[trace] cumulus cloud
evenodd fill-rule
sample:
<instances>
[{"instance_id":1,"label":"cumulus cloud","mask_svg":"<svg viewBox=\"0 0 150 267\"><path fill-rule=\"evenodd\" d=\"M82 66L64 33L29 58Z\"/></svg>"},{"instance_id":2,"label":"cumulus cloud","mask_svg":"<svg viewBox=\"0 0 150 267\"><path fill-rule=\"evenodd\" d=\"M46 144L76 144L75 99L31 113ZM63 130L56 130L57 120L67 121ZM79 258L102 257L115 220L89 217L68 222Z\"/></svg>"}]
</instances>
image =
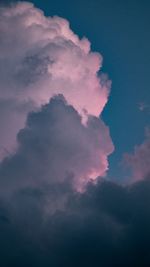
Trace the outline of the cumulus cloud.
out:
<instances>
[{"instance_id":1,"label":"cumulus cloud","mask_svg":"<svg viewBox=\"0 0 150 267\"><path fill-rule=\"evenodd\" d=\"M27 267L46 267L51 266L55 267L94 266L112 267L121 266L136 267L140 266L145 267L150 266L150 258L149 254L150 244L150 209L149 146L149 135L144 143L135 149L135 154L127 156L137 180L141 177L148 178L126 187L102 180L108 168L108 157L114 149L109 133L109 129L99 117L108 99L110 83L105 75L98 75L102 62L102 56L90 50L90 43L86 38L80 39L71 30L68 21L58 17L46 18L42 12L29 3L24 2L0 9L0 120L1 124L0 143L4 156L0 163L0 248L1 253L0 266L7 267ZM17 142L16 150L6 151L15 144L15 137Z\"/></svg>"},{"instance_id":2,"label":"cumulus cloud","mask_svg":"<svg viewBox=\"0 0 150 267\"><path fill-rule=\"evenodd\" d=\"M27 120L26 127L19 132L17 137L18 143L18 148L14 155L6 157L0 165L0 176L5 186L5 191L1 186L1 191L4 190L4 193L11 188L19 185L22 186L32 185L37 186L42 183L51 184L62 182L69 176L73 181L75 188L79 189L91 179L94 179L98 176L104 176L108 166L107 156L113 151L113 145L110 138L109 130L100 119L90 115L88 118L86 125L83 125L81 117L77 111L72 106L68 105L62 94L51 99L49 103L45 105L38 111L30 113Z\"/></svg>"},{"instance_id":3,"label":"cumulus cloud","mask_svg":"<svg viewBox=\"0 0 150 267\"><path fill-rule=\"evenodd\" d=\"M148 128L146 131L146 137L143 143L135 147L134 150L133 154L126 153L124 156L124 161L129 168L130 166L130 168L132 172L132 177L133 181L138 180L144 179L150 175L150 131Z\"/></svg>"},{"instance_id":4,"label":"cumulus cloud","mask_svg":"<svg viewBox=\"0 0 150 267\"><path fill-rule=\"evenodd\" d=\"M15 111L11 107L11 112L6 111L4 115L7 125L15 123L10 137L9 128L2 120L1 127L3 131L8 133L8 137L2 134L0 137L1 144L8 150L14 146L16 134L24 125L27 113L35 107L48 102L51 97L56 94L63 94L66 99L82 116L83 120L85 120L86 113L96 116L100 115L104 107L107 102L110 88L110 81L105 77L98 74L102 64L102 56L98 53L90 51L90 42L85 38L80 39L70 28L68 20L58 17L45 17L42 11L34 7L32 3L20 2L7 7L0 8L0 101L15 101ZM28 107L24 111L16 113L17 108L30 102Z\"/></svg>"}]
</instances>

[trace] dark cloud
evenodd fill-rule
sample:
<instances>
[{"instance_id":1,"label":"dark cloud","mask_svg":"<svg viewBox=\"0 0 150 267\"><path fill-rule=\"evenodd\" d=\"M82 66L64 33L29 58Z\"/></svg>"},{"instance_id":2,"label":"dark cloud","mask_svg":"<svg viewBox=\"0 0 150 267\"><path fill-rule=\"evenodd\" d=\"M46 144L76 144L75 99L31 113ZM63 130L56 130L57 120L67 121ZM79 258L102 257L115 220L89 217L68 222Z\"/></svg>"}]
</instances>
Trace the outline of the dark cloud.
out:
<instances>
[{"instance_id":1,"label":"dark cloud","mask_svg":"<svg viewBox=\"0 0 150 267\"><path fill-rule=\"evenodd\" d=\"M89 181L88 171L101 163L101 152L107 148L101 139L101 132L105 133L106 143L108 132L106 126L98 119L92 116L89 117L86 126L81 123L81 117L75 109L66 102L63 96L56 96L47 104L37 111L29 114L25 128L18 133L18 146L16 152L3 160L0 165L0 254L0 266L7 267L35 267L50 266L57 267L96 266L109 267L123 266L134 267L140 266L145 267L150 266L150 227L150 193L150 180L146 179L133 185L124 187L108 181L104 181L97 177L97 183L89 182L81 194L76 188L83 176Z\"/></svg>"},{"instance_id":2,"label":"dark cloud","mask_svg":"<svg viewBox=\"0 0 150 267\"><path fill-rule=\"evenodd\" d=\"M107 158L113 148L113 146L110 140L108 129L101 120L90 115L87 122L87 125L83 125L81 117L73 107L67 104L63 96L58 96L51 99L49 103L41 108L39 111L30 113L27 120L26 127L20 131L17 137L18 147L14 155L7 158L0 164L1 187L0 191L5 194L10 190L20 187L24 187L28 185L37 186L40 184L52 184L64 182L67 177L71 177L74 188L81 189L91 178L95 179L96 175L105 173Z\"/></svg>"},{"instance_id":3,"label":"dark cloud","mask_svg":"<svg viewBox=\"0 0 150 267\"><path fill-rule=\"evenodd\" d=\"M150 232L149 228L150 220L150 210L149 206L150 196L150 180L146 180L134 185L130 187L122 187L110 182L104 182L100 181L97 185L90 184L85 193L71 193L64 210L58 210L51 214L45 214L43 211L45 194L36 191L28 190L20 192L13 199L13 203L7 205L7 218L4 214L4 207L0 220L1 236L0 240L1 252L1 266L92 266L139 266L146 267L150 265L150 258L149 254L150 244ZM51 192L46 191L49 196Z\"/></svg>"}]
</instances>

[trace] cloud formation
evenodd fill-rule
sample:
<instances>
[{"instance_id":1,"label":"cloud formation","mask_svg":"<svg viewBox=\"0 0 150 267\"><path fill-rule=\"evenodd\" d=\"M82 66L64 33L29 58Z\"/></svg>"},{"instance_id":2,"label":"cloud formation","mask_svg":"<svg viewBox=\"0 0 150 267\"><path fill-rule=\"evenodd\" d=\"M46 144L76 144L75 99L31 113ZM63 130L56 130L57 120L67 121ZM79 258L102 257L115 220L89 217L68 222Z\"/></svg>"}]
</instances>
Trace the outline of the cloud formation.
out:
<instances>
[{"instance_id":1,"label":"cloud formation","mask_svg":"<svg viewBox=\"0 0 150 267\"><path fill-rule=\"evenodd\" d=\"M108 168L108 155L114 151L108 128L99 117L108 99L110 83L105 76L97 76L102 62L101 55L90 51L90 43L86 38L80 39L71 30L67 21L59 17L47 18L31 4L24 2L0 9L0 119L1 125L0 142L4 155L0 163L0 266L7 267L44 267L60 267L92 266L113 267L120 266L127 267L150 266L150 213L149 142L149 138L135 150L135 155L127 155L135 175L139 180L139 174L145 179L141 181L125 187L106 181L101 180ZM6 148L10 149L16 137L17 143L16 149L7 154ZM86 124L82 121L86 116ZM145 166L143 171L143 158Z\"/></svg>"},{"instance_id":2,"label":"cloud formation","mask_svg":"<svg viewBox=\"0 0 150 267\"><path fill-rule=\"evenodd\" d=\"M40 187L35 189L30 188L20 191L8 202L1 201L0 206L0 226L1 234L0 243L1 255L0 260L1 266L24 266L40 267L43 266L66 267L73 266L94 266L113 267L117 266L130 267L146 267L150 265L150 258L149 253L150 245L150 233L149 229L150 219L150 209L149 205L150 199L150 180L146 180L128 187L123 187L110 182L100 182L95 185L90 183L85 193L78 193L72 192L69 186L59 185L55 188L57 195L57 199L62 199L64 194L68 196L65 206L62 210L58 208L54 213L45 212L46 198L50 200L51 205L54 204L53 199L54 190L44 190Z\"/></svg>"},{"instance_id":3,"label":"cloud formation","mask_svg":"<svg viewBox=\"0 0 150 267\"><path fill-rule=\"evenodd\" d=\"M94 116L88 116L87 125L82 124L81 116L72 106L67 103L63 96L59 95L51 99L49 103L44 105L37 111L29 113L24 130L20 130L17 136L18 147L15 153L7 157L0 163L0 248L1 254L0 265L6 267L28 266L33 267L51 266L56 267L97 266L110 267L122 266L135 267L146 267L150 265L149 251L150 247L150 233L149 229L150 221L150 177L142 181L125 187L97 178L97 184L90 180L91 172L101 170L104 161L103 171L106 169L107 155L113 147L109 135L108 129L101 120ZM85 180L87 184L84 191L80 192L76 190Z\"/></svg>"},{"instance_id":4,"label":"cloud formation","mask_svg":"<svg viewBox=\"0 0 150 267\"><path fill-rule=\"evenodd\" d=\"M61 183L65 181L65 179L69 178L73 180L73 184L76 189L80 189L91 179L96 179L97 176L104 176L108 167L107 157L113 150L113 145L110 138L109 130L100 119L90 115L88 118L86 125L83 125L81 117L77 111L72 106L68 105L66 101L62 95L52 98L49 103L45 105L38 111L30 113L26 123L26 127L19 132L17 138L18 144L18 148L15 154L4 159L0 166L0 172L1 182L3 181L5 189L0 188L6 195L6 191L14 187L19 185L23 187L28 185L37 186L42 183L50 184Z\"/></svg>"},{"instance_id":5,"label":"cloud formation","mask_svg":"<svg viewBox=\"0 0 150 267\"><path fill-rule=\"evenodd\" d=\"M135 147L134 150L133 154L126 153L124 156L124 160L127 166L131 169L133 182L134 181L135 181L143 179L147 177L149 177L150 173L150 131L148 128L146 131L146 137L143 143Z\"/></svg>"},{"instance_id":6,"label":"cloud formation","mask_svg":"<svg viewBox=\"0 0 150 267\"><path fill-rule=\"evenodd\" d=\"M96 116L100 115L104 107L107 102L110 89L110 82L106 76L97 75L102 65L102 56L98 53L90 51L90 42L85 38L80 39L70 28L68 20L58 17L45 17L42 11L34 7L33 4L25 2L11 4L12 6L0 8L0 34L1 38L0 43L0 99L1 103L12 102L10 110L6 104L3 113L3 118L1 118L1 127L3 130L0 136L0 146L4 147L8 150L14 145L17 132L24 126L27 113L33 109L43 104L47 103L52 96L58 94L63 94L69 104L71 104L85 119L86 113ZM7 133L6 136L3 132Z\"/></svg>"}]
</instances>

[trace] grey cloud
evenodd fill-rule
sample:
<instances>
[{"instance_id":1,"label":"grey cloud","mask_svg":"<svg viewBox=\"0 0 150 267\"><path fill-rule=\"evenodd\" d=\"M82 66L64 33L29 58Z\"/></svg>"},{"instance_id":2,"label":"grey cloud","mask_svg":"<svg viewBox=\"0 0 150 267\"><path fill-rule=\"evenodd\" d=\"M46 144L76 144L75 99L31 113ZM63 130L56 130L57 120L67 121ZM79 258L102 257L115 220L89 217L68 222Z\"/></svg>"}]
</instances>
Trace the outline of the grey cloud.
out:
<instances>
[{"instance_id":1,"label":"grey cloud","mask_svg":"<svg viewBox=\"0 0 150 267\"><path fill-rule=\"evenodd\" d=\"M150 263L149 251L150 247L150 233L149 229L150 217L149 198L150 180L146 180L128 187L123 187L110 182L99 181L97 185L89 184L85 193L71 192L68 186L68 199L64 210L57 210L52 214L43 212L45 204L45 194L40 193L40 191L33 190L20 191L7 206L7 221L1 219L0 226L2 233L0 240L1 251L3 252L0 261L3 266L33 266L82 266L82 265L91 266L115 267L116 265L121 266L147 267ZM47 191L49 198L52 193Z\"/></svg>"},{"instance_id":2,"label":"grey cloud","mask_svg":"<svg viewBox=\"0 0 150 267\"><path fill-rule=\"evenodd\" d=\"M40 183L48 183L63 182L68 177L72 177L74 187L80 190L91 179L95 179L96 175L104 176L107 162L107 157L113 150L113 145L110 138L108 129L101 120L93 116L89 116L86 126L82 124L81 117L78 113L72 106L68 105L63 96L59 96L52 98L48 104L43 106L40 110L30 113L27 118L26 127L19 132L17 138L18 143L16 152L11 156L4 159L0 166L0 174L5 189L0 188L2 193L19 184L25 186L32 184L36 186Z\"/></svg>"},{"instance_id":3,"label":"grey cloud","mask_svg":"<svg viewBox=\"0 0 150 267\"><path fill-rule=\"evenodd\" d=\"M101 134L105 136L108 145L109 132L105 125L97 117L89 116L87 125L83 125L79 113L67 103L63 96L56 96L40 109L29 114L27 120L25 128L18 133L18 147L14 154L4 159L0 165L0 229L1 233L0 240L0 265L4 267L18 266L42 267L75 266L114 267L118 266L129 267L146 267L150 265L149 251L150 247L150 232L149 228L150 220L150 179L146 179L140 182L125 187L98 178L96 183L89 180L88 171L102 164L100 154L108 153L111 146L106 149L106 145L102 141ZM83 174L88 183L82 193L77 191L75 187Z\"/></svg>"},{"instance_id":4,"label":"grey cloud","mask_svg":"<svg viewBox=\"0 0 150 267\"><path fill-rule=\"evenodd\" d=\"M16 127L18 127L18 125L21 129L24 125L24 114L35 108L35 104L30 100L22 102L18 102L16 98L0 98L0 122L1 126L0 133L0 160L6 156L7 154L12 153L12 149L16 149L15 148L14 144L16 143Z\"/></svg>"}]
</instances>

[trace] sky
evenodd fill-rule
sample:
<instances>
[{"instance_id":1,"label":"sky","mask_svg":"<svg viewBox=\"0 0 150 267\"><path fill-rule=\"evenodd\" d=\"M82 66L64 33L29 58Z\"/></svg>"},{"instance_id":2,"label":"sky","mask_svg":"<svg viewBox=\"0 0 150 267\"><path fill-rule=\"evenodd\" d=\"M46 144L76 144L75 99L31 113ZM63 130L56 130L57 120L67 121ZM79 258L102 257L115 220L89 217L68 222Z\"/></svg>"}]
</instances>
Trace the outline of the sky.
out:
<instances>
[{"instance_id":1,"label":"sky","mask_svg":"<svg viewBox=\"0 0 150 267\"><path fill-rule=\"evenodd\" d=\"M150 226L150 99L149 80L150 46L149 19L150 4L146 1L77 1L57 0L52 3L47 0L34 0L27 2L7 1L0 1L0 122L1 126L0 135L0 230L2 234L0 238L0 248L1 252L0 263L3 267L16 266L55 266L97 266L110 267L119 266L146 267L150 265Z\"/></svg>"}]
</instances>

